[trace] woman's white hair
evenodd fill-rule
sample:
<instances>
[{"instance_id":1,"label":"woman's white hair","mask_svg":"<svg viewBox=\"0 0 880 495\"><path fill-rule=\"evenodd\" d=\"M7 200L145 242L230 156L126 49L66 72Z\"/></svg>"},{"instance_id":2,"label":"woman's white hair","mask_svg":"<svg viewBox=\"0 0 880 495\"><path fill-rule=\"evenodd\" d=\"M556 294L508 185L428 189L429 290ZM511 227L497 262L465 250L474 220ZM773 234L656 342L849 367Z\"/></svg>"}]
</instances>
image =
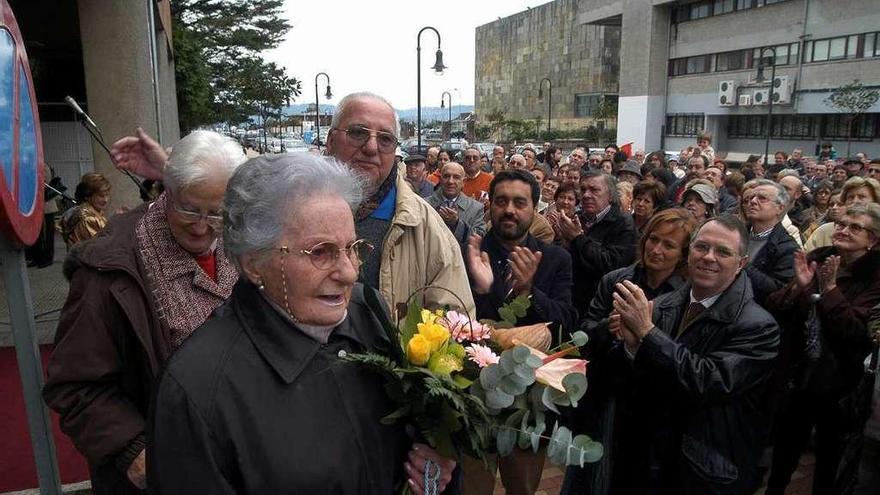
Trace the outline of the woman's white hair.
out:
<instances>
[{"instance_id":1,"label":"woman's white hair","mask_svg":"<svg viewBox=\"0 0 880 495\"><path fill-rule=\"evenodd\" d=\"M246 160L246 156L240 144L233 139L211 131L199 130L191 133L174 145L168 162L164 170L164 177L163 182L166 188L173 192L182 190L201 182L208 178L227 178Z\"/></svg>"},{"instance_id":2,"label":"woman's white hair","mask_svg":"<svg viewBox=\"0 0 880 495\"><path fill-rule=\"evenodd\" d=\"M308 207L309 199L322 194L336 195L346 201L353 212L362 200L365 181L348 167L335 159L302 152L270 155L263 155L249 160L238 168L229 181L224 199L224 246L234 264L240 268L239 259L246 254L266 252L276 247L289 219L295 217L299 208Z\"/></svg>"}]
</instances>

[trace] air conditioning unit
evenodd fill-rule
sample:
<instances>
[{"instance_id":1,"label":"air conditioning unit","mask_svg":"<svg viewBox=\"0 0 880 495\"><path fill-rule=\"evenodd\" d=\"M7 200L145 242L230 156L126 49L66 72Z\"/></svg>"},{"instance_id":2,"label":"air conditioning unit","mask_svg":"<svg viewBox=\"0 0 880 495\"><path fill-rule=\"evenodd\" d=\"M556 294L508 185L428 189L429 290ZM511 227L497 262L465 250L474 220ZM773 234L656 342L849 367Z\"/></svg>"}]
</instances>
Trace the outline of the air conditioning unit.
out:
<instances>
[{"instance_id":1,"label":"air conditioning unit","mask_svg":"<svg viewBox=\"0 0 880 495\"><path fill-rule=\"evenodd\" d=\"M782 75L784 76L775 76L773 83L773 104L787 104L791 102L792 90L793 82L791 77Z\"/></svg>"},{"instance_id":2,"label":"air conditioning unit","mask_svg":"<svg viewBox=\"0 0 880 495\"><path fill-rule=\"evenodd\" d=\"M720 106L734 106L736 103L736 95L737 85L735 81L722 81L719 83L718 104Z\"/></svg>"},{"instance_id":3,"label":"air conditioning unit","mask_svg":"<svg viewBox=\"0 0 880 495\"><path fill-rule=\"evenodd\" d=\"M738 105L741 106L751 106L752 104L752 95L748 94L743 94L738 96Z\"/></svg>"},{"instance_id":4,"label":"air conditioning unit","mask_svg":"<svg viewBox=\"0 0 880 495\"><path fill-rule=\"evenodd\" d=\"M758 106L768 105L769 101L769 88L767 89L759 89L755 90L752 100L754 105L760 105Z\"/></svg>"}]
</instances>

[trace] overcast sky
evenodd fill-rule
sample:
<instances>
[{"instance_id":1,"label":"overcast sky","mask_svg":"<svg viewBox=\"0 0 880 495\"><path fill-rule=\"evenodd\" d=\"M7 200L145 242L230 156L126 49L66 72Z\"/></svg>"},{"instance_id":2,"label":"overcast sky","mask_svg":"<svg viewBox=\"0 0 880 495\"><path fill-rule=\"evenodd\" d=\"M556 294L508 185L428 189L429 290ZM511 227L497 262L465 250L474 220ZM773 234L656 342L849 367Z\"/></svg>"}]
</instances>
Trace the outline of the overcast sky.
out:
<instances>
[{"instance_id":1,"label":"overcast sky","mask_svg":"<svg viewBox=\"0 0 880 495\"><path fill-rule=\"evenodd\" d=\"M398 110L416 107L416 35L423 26L433 26L440 32L445 65L449 67L439 78L431 69L437 45L436 36L429 29L421 35L422 71L422 107L439 106L442 92L450 91L454 105L474 103L475 27L547 2L543 0L528 2L517 0L463 0L427 1L378 0L367 2L332 0L286 0L285 9L292 28L279 48L266 54L266 58L287 67L288 74L303 81L303 93L296 103L314 102L315 74L325 72L329 75L334 97L328 102L335 104L342 96L355 91L371 91L387 97ZM322 75L319 84L322 103L327 103L323 96L326 81Z\"/></svg>"}]
</instances>

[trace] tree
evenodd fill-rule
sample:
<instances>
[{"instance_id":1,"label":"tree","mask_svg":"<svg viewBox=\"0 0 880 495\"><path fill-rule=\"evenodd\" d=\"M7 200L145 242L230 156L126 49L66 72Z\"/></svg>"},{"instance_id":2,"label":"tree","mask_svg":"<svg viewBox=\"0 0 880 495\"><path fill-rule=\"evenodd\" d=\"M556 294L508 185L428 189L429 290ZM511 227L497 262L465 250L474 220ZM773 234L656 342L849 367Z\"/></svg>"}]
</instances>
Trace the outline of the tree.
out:
<instances>
[{"instance_id":1,"label":"tree","mask_svg":"<svg viewBox=\"0 0 880 495\"><path fill-rule=\"evenodd\" d=\"M837 88L825 99L825 103L846 115L847 133L847 150L846 155L850 156L851 148L852 129L856 120L876 103L880 97L880 93L875 89L866 88L857 80L842 86Z\"/></svg>"},{"instance_id":2,"label":"tree","mask_svg":"<svg viewBox=\"0 0 880 495\"><path fill-rule=\"evenodd\" d=\"M608 119L616 119L618 111L618 108L616 102L607 97L603 97L599 104L594 109L592 115L593 118L602 122L604 128L605 127Z\"/></svg>"},{"instance_id":3,"label":"tree","mask_svg":"<svg viewBox=\"0 0 880 495\"><path fill-rule=\"evenodd\" d=\"M181 128L185 131L213 122L241 123L254 115L267 116L265 106L255 103L281 100L286 102L299 94L299 81L287 77L285 68L263 62L260 52L277 47L291 26L283 17L283 0L172 0L171 7L173 17L176 76ZM254 100L256 94L273 88L281 94L270 98L265 94ZM263 113L250 113L260 108ZM265 77L260 75L260 71L267 71Z\"/></svg>"}]
</instances>

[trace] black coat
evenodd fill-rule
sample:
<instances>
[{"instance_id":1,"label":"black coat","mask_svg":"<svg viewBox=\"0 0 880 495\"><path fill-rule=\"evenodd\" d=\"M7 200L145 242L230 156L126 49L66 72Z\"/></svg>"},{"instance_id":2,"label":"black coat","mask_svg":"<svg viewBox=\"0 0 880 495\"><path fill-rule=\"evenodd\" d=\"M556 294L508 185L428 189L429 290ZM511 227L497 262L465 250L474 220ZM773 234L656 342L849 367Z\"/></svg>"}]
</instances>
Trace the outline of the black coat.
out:
<instances>
[{"instance_id":1,"label":"black coat","mask_svg":"<svg viewBox=\"0 0 880 495\"><path fill-rule=\"evenodd\" d=\"M390 494L404 477L403 463L410 444L401 426L381 425L380 419L394 409L384 392L381 376L340 360L338 353L387 350L388 342L374 315L357 295L357 286L345 320L334 329L327 344L321 344L293 326L249 282L239 282L230 299L172 356L159 385L148 435L149 485L157 494L249 494L266 493Z\"/></svg>"},{"instance_id":2,"label":"black coat","mask_svg":"<svg viewBox=\"0 0 880 495\"><path fill-rule=\"evenodd\" d=\"M605 217L572 241L570 247L574 276L573 302L578 311L585 313L596 292L599 283L604 275L616 269L624 267L634 262L636 253L637 235L633 220L630 215L621 213L617 205L612 205L611 209Z\"/></svg>"},{"instance_id":3,"label":"black coat","mask_svg":"<svg viewBox=\"0 0 880 495\"><path fill-rule=\"evenodd\" d=\"M751 494L760 482L757 464L765 445L770 420L761 398L777 354L779 331L775 320L754 301L748 277L741 273L716 302L687 327L678 338L672 338L690 301L690 283L655 300L653 319L656 325L644 338L633 360L626 357L622 344L610 351L620 373L632 373L635 414L630 437L633 441L618 452L617 458L625 460L625 487L615 483L614 493L700 494Z\"/></svg>"},{"instance_id":4,"label":"black coat","mask_svg":"<svg viewBox=\"0 0 880 495\"><path fill-rule=\"evenodd\" d=\"M796 241L786 230L780 221L770 233L764 246L753 259L749 260L745 270L751 280L755 298L762 306L770 294L788 284L794 278L794 253L800 249Z\"/></svg>"},{"instance_id":5,"label":"black coat","mask_svg":"<svg viewBox=\"0 0 880 495\"><path fill-rule=\"evenodd\" d=\"M785 361L780 372L785 376L793 376L796 384L818 400L837 400L855 389L862 377L864 360L874 348L868 328L868 322L872 309L880 303L880 251L869 251L847 268L838 268L837 288L822 295L815 307L822 329L822 352L816 363L807 362L804 357L805 339L805 324L811 308L810 297L818 288L797 293L793 283L769 296L768 305L777 312L784 331L783 345ZM816 249L808 255L808 261L815 261L820 264L829 256L837 254L836 248L832 246Z\"/></svg>"},{"instance_id":6,"label":"black coat","mask_svg":"<svg viewBox=\"0 0 880 495\"><path fill-rule=\"evenodd\" d=\"M528 234L521 245L533 251L542 252L542 258L534 278L531 293L531 305L525 317L518 319L517 325L526 325L547 322L553 322L553 346L558 345L560 340L560 328L564 334L562 340L567 340L577 321L577 312L572 304L572 277L571 258L565 250L556 246L549 245ZM489 294L473 294L476 306L477 318L499 320L498 310L505 302L505 298L510 288L509 284L505 282L509 253L490 231L481 242L481 250L488 254L494 277L494 281Z\"/></svg>"}]
</instances>

